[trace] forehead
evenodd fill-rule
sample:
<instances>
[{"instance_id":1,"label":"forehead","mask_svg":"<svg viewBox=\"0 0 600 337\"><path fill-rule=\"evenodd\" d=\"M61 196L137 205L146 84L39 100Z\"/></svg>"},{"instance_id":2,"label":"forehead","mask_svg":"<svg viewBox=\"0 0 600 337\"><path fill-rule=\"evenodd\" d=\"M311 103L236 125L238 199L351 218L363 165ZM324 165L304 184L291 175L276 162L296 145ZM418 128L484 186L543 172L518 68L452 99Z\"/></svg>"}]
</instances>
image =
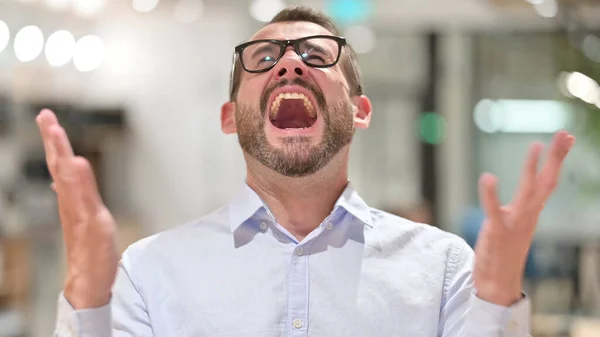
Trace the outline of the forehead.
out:
<instances>
[{"instance_id":1,"label":"forehead","mask_svg":"<svg viewBox=\"0 0 600 337\"><path fill-rule=\"evenodd\" d=\"M291 21L287 22L279 22L270 24L264 27L255 34L250 40L267 39L295 39L315 35L334 35L323 27L317 24L311 22L297 21Z\"/></svg>"}]
</instances>

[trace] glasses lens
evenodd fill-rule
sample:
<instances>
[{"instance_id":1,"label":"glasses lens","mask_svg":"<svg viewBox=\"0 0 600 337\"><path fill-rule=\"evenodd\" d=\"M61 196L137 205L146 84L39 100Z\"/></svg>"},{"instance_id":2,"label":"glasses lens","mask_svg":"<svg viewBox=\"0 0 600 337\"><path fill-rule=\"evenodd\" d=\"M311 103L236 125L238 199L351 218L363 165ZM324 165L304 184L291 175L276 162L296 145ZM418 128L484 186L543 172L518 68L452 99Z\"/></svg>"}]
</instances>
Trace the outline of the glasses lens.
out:
<instances>
[{"instance_id":1,"label":"glasses lens","mask_svg":"<svg viewBox=\"0 0 600 337\"><path fill-rule=\"evenodd\" d=\"M311 38L300 43L298 51L304 60L311 65L316 66L330 66L337 61L340 48L337 41L329 38Z\"/></svg>"},{"instance_id":2,"label":"glasses lens","mask_svg":"<svg viewBox=\"0 0 600 337\"><path fill-rule=\"evenodd\" d=\"M265 69L273 65L277 60L281 51L281 47L275 43L267 42L260 42L249 45L242 51L242 59L244 67L249 71L257 71Z\"/></svg>"}]
</instances>

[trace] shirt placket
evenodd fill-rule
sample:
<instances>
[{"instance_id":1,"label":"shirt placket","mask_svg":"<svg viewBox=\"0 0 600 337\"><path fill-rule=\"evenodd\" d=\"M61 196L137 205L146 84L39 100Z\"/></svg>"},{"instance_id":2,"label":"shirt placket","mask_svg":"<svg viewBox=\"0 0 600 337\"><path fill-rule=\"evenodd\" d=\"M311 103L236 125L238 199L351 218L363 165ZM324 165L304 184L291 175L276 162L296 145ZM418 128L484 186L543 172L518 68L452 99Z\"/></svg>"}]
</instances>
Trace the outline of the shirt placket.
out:
<instances>
[{"instance_id":1,"label":"shirt placket","mask_svg":"<svg viewBox=\"0 0 600 337\"><path fill-rule=\"evenodd\" d=\"M308 336L308 329L309 323L308 319L309 299L310 270L309 266L310 248L314 238L318 236L323 232L323 227L329 230L333 227L330 221L331 214L319 227L316 231L311 233L303 242L296 245L291 257L291 263L288 282L288 313L287 315L288 337L301 337ZM271 212L268 212L275 221L275 219Z\"/></svg>"},{"instance_id":2,"label":"shirt placket","mask_svg":"<svg viewBox=\"0 0 600 337\"><path fill-rule=\"evenodd\" d=\"M309 282L310 278L309 271L309 259L310 241L296 246L291 258L291 265L289 277L289 285L288 318L289 332L288 336L293 337L299 337L308 336L308 316L309 294Z\"/></svg>"}]
</instances>

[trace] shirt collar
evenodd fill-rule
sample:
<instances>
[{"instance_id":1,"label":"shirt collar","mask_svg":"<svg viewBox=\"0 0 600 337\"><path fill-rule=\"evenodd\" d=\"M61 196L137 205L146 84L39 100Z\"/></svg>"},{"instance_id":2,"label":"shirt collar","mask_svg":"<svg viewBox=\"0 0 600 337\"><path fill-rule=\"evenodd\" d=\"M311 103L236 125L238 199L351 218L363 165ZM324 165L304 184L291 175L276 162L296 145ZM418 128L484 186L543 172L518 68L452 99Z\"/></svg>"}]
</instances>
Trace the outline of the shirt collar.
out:
<instances>
[{"instance_id":1,"label":"shirt collar","mask_svg":"<svg viewBox=\"0 0 600 337\"><path fill-rule=\"evenodd\" d=\"M255 191L250 188L247 184L244 184L242 191L233 199L228 208L229 218L231 230L234 231L242 224L262 209L266 211L267 207Z\"/></svg>"},{"instance_id":2,"label":"shirt collar","mask_svg":"<svg viewBox=\"0 0 600 337\"><path fill-rule=\"evenodd\" d=\"M230 225L232 232L249 219L260 211L270 212L265 204L255 191L245 183L242 191L233 199L228 208ZM337 201L334 208L334 212L340 207L369 227L373 227L373 223L371 215L371 209L359 195L349 181L346 187Z\"/></svg>"},{"instance_id":3,"label":"shirt collar","mask_svg":"<svg viewBox=\"0 0 600 337\"><path fill-rule=\"evenodd\" d=\"M366 203L358 194L358 193L349 181L346 187L337 201L335 205L334 210L340 207L342 208L369 227L373 227L373 223L371 213L371 209Z\"/></svg>"}]
</instances>

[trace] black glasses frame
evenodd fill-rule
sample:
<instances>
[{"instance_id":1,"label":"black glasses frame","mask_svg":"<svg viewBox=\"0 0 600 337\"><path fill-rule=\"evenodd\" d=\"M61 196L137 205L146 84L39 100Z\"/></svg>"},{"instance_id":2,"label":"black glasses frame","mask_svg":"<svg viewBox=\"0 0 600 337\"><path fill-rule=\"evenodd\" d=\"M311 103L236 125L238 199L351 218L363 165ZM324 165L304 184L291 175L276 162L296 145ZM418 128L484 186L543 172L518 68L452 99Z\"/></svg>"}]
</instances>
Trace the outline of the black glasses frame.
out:
<instances>
[{"instance_id":1,"label":"black glasses frame","mask_svg":"<svg viewBox=\"0 0 600 337\"><path fill-rule=\"evenodd\" d=\"M340 61L342 48L347 45L347 41L344 37L328 35L314 35L296 39L288 40L264 39L251 41L240 44L235 47L233 56L230 83L230 97L233 98L233 79L235 75L236 65L236 59L239 55L240 63L245 72L252 73L261 73L266 72L274 68L278 63L285 52L288 46L292 46L295 52L306 65L316 68L327 68L335 66ZM303 58L299 50L300 44L308 40L317 38L323 38L330 39L336 42L338 46L337 58L333 63L326 65L314 65ZM278 45L280 48L280 52L275 62L271 65L263 69L257 70L248 70L244 64L242 54L245 49L250 46L259 43L263 43L268 42Z\"/></svg>"},{"instance_id":2,"label":"black glasses frame","mask_svg":"<svg viewBox=\"0 0 600 337\"><path fill-rule=\"evenodd\" d=\"M252 73L260 73L268 71L274 67L285 53L288 46L293 46L295 52L302 60L306 65L317 68L327 68L336 65L340 60L342 47L346 45L346 39L338 36L324 35L316 35L314 36L309 36L298 39L288 40L283 40L267 39L250 41L239 45L235 47L235 53L240 56L240 62L245 71ZM299 50L300 44L308 40L316 38L323 38L332 40L336 42L338 46L337 57L335 61L331 64L325 65L313 65L303 58ZM242 53L247 47L258 43L264 43L265 41L280 46L280 52L275 62L264 69L256 70L248 70L244 64Z\"/></svg>"}]
</instances>

